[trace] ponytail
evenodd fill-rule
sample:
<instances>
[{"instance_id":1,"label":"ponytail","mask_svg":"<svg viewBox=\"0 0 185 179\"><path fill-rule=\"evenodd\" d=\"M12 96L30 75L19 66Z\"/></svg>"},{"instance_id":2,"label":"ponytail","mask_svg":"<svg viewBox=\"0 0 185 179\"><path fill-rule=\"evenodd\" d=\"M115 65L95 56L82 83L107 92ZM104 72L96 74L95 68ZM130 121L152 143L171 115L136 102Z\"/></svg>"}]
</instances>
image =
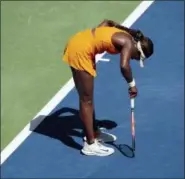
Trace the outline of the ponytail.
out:
<instances>
[{"instance_id":1,"label":"ponytail","mask_svg":"<svg viewBox=\"0 0 185 179\"><path fill-rule=\"evenodd\" d=\"M141 41L145 38L144 37L143 33L139 30L137 30L135 35L134 39L136 42Z\"/></svg>"},{"instance_id":2,"label":"ponytail","mask_svg":"<svg viewBox=\"0 0 185 179\"><path fill-rule=\"evenodd\" d=\"M121 30L125 31L131 35L134 39L136 42L141 41L144 37L143 33L139 30L130 29L126 27L119 24L116 24L115 27Z\"/></svg>"},{"instance_id":3,"label":"ponytail","mask_svg":"<svg viewBox=\"0 0 185 179\"><path fill-rule=\"evenodd\" d=\"M130 34L137 43L138 44L140 44L142 50L145 57L147 58L151 56L154 52L154 45L151 39L147 37L146 38L140 30L131 29L116 23L117 24L112 25L115 27L121 30L125 31Z\"/></svg>"}]
</instances>

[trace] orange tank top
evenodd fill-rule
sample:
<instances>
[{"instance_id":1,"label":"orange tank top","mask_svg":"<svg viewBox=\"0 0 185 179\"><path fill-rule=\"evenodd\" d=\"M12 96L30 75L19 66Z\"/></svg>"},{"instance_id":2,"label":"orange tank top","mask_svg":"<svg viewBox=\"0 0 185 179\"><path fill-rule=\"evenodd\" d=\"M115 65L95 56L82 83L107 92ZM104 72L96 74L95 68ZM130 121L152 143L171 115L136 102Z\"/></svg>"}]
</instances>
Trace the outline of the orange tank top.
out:
<instances>
[{"instance_id":1,"label":"orange tank top","mask_svg":"<svg viewBox=\"0 0 185 179\"><path fill-rule=\"evenodd\" d=\"M119 53L116 49L112 43L112 35L117 32L123 32L127 34L129 34L125 31L121 30L114 27L100 27L95 29L94 43L93 45L95 49L95 53L103 53L105 51L111 54L115 54Z\"/></svg>"}]
</instances>

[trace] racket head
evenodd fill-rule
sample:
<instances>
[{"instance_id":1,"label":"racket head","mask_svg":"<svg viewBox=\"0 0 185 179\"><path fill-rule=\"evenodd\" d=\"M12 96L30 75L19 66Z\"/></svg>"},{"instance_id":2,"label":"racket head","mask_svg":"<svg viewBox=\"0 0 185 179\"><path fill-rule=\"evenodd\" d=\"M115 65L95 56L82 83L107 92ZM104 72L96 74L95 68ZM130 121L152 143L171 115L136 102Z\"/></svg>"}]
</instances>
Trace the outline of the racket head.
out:
<instances>
[{"instance_id":1,"label":"racket head","mask_svg":"<svg viewBox=\"0 0 185 179\"><path fill-rule=\"evenodd\" d=\"M119 144L118 147L119 151L125 156L129 158L134 158L135 156L135 149L126 144Z\"/></svg>"}]
</instances>

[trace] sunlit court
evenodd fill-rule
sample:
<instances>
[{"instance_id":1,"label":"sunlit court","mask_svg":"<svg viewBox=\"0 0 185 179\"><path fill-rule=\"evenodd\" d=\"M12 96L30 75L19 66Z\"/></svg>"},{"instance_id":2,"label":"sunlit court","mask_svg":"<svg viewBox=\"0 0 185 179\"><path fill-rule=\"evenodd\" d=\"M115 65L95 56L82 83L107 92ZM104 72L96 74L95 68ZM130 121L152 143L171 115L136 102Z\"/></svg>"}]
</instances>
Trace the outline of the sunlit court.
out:
<instances>
[{"instance_id":1,"label":"sunlit court","mask_svg":"<svg viewBox=\"0 0 185 179\"><path fill-rule=\"evenodd\" d=\"M1 6L1 178L184 178L184 1L58 1L2 1ZM79 113L79 99L69 67L61 58L68 39L77 32L96 26L105 19L111 19L126 27L140 30L153 40L154 48L154 53L145 63L144 69L140 67L138 62L131 61L132 71L139 94L134 99L134 108L128 93L128 84L122 76L120 70L120 54L113 55L105 52L96 56L96 67L97 75L94 79L94 102L96 114L96 121L103 130L114 134L117 138L116 142L104 144L114 149L114 153L109 156L85 156L81 151L83 144L83 126ZM122 152L119 145L130 146ZM135 123L135 135L133 133L132 118ZM134 136L135 150L132 150Z\"/></svg>"}]
</instances>

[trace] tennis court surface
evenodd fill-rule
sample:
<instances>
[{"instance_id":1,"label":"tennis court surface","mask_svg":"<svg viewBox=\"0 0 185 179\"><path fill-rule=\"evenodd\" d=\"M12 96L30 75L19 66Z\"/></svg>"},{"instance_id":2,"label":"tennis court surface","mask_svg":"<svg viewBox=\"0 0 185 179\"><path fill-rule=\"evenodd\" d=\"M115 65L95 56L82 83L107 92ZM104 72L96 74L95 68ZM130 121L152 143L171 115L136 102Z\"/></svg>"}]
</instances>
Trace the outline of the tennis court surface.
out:
<instances>
[{"instance_id":1,"label":"tennis court surface","mask_svg":"<svg viewBox=\"0 0 185 179\"><path fill-rule=\"evenodd\" d=\"M153 3L130 27L140 29L153 40L155 47L154 55L145 63L145 68L141 69L136 62L132 61L133 73L135 78L139 93L135 103L136 137L136 157L131 159L124 156L116 149L115 153L108 157L88 157L80 154L80 150L82 146L81 132L82 126L78 117L78 99L77 94L74 88L67 94L45 118L35 130L34 127L43 116L39 116L31 122L30 131L33 131L9 157L4 162L1 166L1 177L6 178L109 178L184 178L184 2L177 1L175 2L159 1ZM110 60L109 62L99 61L97 65L98 76L95 80L95 100L97 120L100 121L101 125L118 137L116 143L120 143L131 144L130 115L130 104L127 91L128 87L124 80L121 76L119 68L119 56L114 56L106 54L102 57Z\"/></svg>"}]
</instances>

